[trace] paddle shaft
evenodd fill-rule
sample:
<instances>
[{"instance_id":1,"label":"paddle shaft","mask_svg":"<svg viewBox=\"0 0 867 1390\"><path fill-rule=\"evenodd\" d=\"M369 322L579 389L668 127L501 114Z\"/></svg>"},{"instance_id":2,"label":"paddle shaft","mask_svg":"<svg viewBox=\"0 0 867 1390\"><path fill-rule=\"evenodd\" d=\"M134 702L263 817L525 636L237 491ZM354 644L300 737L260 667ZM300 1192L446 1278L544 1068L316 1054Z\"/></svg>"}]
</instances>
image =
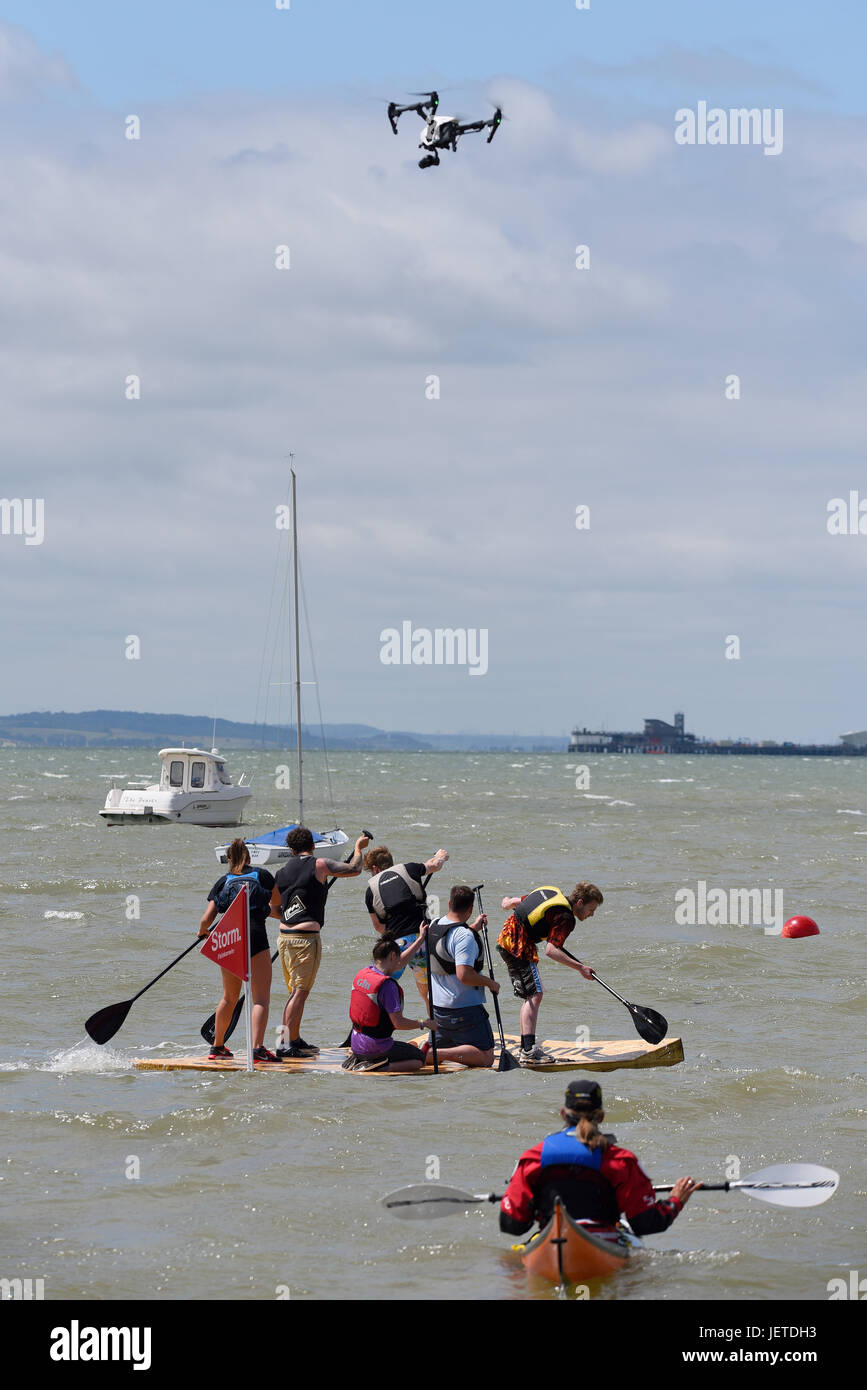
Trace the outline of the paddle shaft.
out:
<instances>
[{"instance_id":1,"label":"paddle shaft","mask_svg":"<svg viewBox=\"0 0 867 1390\"><path fill-rule=\"evenodd\" d=\"M431 949L428 941L424 947L426 954L426 973L429 1017L434 1021L433 1008L432 976L431 961ZM429 1031L434 1074L439 1074L438 1051L436 1036L436 1028ZM422 888L426 889L432 875L428 874L422 884Z\"/></svg>"},{"instance_id":2,"label":"paddle shaft","mask_svg":"<svg viewBox=\"0 0 867 1390\"><path fill-rule=\"evenodd\" d=\"M714 1184L702 1183L695 1191L728 1191L738 1189L769 1190L786 1190L813 1189L834 1186L829 1180L806 1182L752 1182L747 1180L739 1181L733 1180ZM652 1189L656 1192L669 1192L673 1190L674 1184L655 1186Z\"/></svg>"},{"instance_id":3,"label":"paddle shaft","mask_svg":"<svg viewBox=\"0 0 867 1390\"><path fill-rule=\"evenodd\" d=\"M127 1002L130 1006L176 965L192 950L199 944L201 938L197 936L187 948L179 955L164 969Z\"/></svg>"},{"instance_id":4,"label":"paddle shaft","mask_svg":"<svg viewBox=\"0 0 867 1390\"><path fill-rule=\"evenodd\" d=\"M495 1014L499 1032L501 1057L505 1056L506 1050L505 1037L497 994L492 992ZM487 931L487 927L483 924L482 932L489 974L493 980L493 972L492 959ZM481 889L484 885L477 885L474 891L477 898L480 914L484 913L481 896Z\"/></svg>"}]
</instances>

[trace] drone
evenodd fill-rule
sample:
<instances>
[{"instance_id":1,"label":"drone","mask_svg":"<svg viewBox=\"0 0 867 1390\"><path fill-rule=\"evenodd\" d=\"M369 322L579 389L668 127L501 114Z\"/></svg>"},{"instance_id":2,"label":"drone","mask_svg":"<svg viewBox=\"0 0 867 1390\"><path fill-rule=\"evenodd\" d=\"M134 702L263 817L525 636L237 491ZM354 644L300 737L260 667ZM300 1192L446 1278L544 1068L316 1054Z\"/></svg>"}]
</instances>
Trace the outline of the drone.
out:
<instances>
[{"instance_id":1,"label":"drone","mask_svg":"<svg viewBox=\"0 0 867 1390\"><path fill-rule=\"evenodd\" d=\"M426 99L416 103L404 105L389 101L387 109L388 119L394 134L398 134L398 119L407 112L415 112L426 123L419 142L419 148L425 151L424 157L419 160L419 169L440 165L439 150L456 151L459 138L468 133L475 133L490 130L486 143L490 144L503 119L502 109L497 106L491 119L463 123L458 117L437 115L439 97L436 91L412 94Z\"/></svg>"}]
</instances>

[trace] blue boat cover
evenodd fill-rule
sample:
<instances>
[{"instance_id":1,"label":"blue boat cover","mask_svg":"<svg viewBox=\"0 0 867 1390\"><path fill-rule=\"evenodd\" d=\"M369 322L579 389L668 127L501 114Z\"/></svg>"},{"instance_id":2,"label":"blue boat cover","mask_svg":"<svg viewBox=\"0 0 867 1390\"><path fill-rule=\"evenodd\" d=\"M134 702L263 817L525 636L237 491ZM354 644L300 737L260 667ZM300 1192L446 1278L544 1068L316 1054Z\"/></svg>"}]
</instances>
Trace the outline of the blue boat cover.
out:
<instances>
[{"instance_id":1,"label":"blue boat cover","mask_svg":"<svg viewBox=\"0 0 867 1390\"><path fill-rule=\"evenodd\" d=\"M253 843L266 845L285 846L287 835L296 828L297 824L290 824L268 833L247 837L247 843ZM314 842L330 836L334 832L319 832L312 830Z\"/></svg>"}]
</instances>

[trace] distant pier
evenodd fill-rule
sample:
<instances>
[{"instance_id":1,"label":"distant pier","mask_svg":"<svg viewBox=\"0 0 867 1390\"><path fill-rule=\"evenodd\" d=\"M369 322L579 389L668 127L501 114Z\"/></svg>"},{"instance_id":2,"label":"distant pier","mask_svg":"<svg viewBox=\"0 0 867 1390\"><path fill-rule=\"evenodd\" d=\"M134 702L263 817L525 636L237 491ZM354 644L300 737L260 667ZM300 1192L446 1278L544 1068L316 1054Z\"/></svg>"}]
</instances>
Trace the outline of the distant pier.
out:
<instances>
[{"instance_id":1,"label":"distant pier","mask_svg":"<svg viewBox=\"0 0 867 1390\"><path fill-rule=\"evenodd\" d=\"M668 754L706 756L863 757L867 752L867 732L842 735L840 744L830 745L803 745L790 742L777 743L772 741L749 742L728 740L713 741L701 740L684 730L684 714L677 712L672 725L658 719L646 719L643 732L607 732L576 728L572 730L568 751L573 754L601 754L646 755Z\"/></svg>"}]
</instances>

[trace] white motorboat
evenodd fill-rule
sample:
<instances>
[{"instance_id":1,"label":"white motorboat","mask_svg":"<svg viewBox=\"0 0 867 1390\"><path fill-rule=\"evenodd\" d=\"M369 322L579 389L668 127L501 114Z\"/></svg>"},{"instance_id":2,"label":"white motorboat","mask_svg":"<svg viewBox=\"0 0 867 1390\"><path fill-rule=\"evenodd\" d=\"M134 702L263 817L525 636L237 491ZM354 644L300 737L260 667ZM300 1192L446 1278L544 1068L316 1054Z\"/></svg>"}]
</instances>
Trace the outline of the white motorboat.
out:
<instances>
[{"instance_id":1,"label":"white motorboat","mask_svg":"<svg viewBox=\"0 0 867 1390\"><path fill-rule=\"evenodd\" d=\"M245 807L253 792L244 773L235 785L226 768L225 760L215 747L209 752L194 748L167 748L159 751L162 768L159 782L148 786L132 784L122 788L113 785L108 792L105 804L99 813L108 826L135 824L158 824L179 823L212 827L240 825Z\"/></svg>"}]
</instances>

